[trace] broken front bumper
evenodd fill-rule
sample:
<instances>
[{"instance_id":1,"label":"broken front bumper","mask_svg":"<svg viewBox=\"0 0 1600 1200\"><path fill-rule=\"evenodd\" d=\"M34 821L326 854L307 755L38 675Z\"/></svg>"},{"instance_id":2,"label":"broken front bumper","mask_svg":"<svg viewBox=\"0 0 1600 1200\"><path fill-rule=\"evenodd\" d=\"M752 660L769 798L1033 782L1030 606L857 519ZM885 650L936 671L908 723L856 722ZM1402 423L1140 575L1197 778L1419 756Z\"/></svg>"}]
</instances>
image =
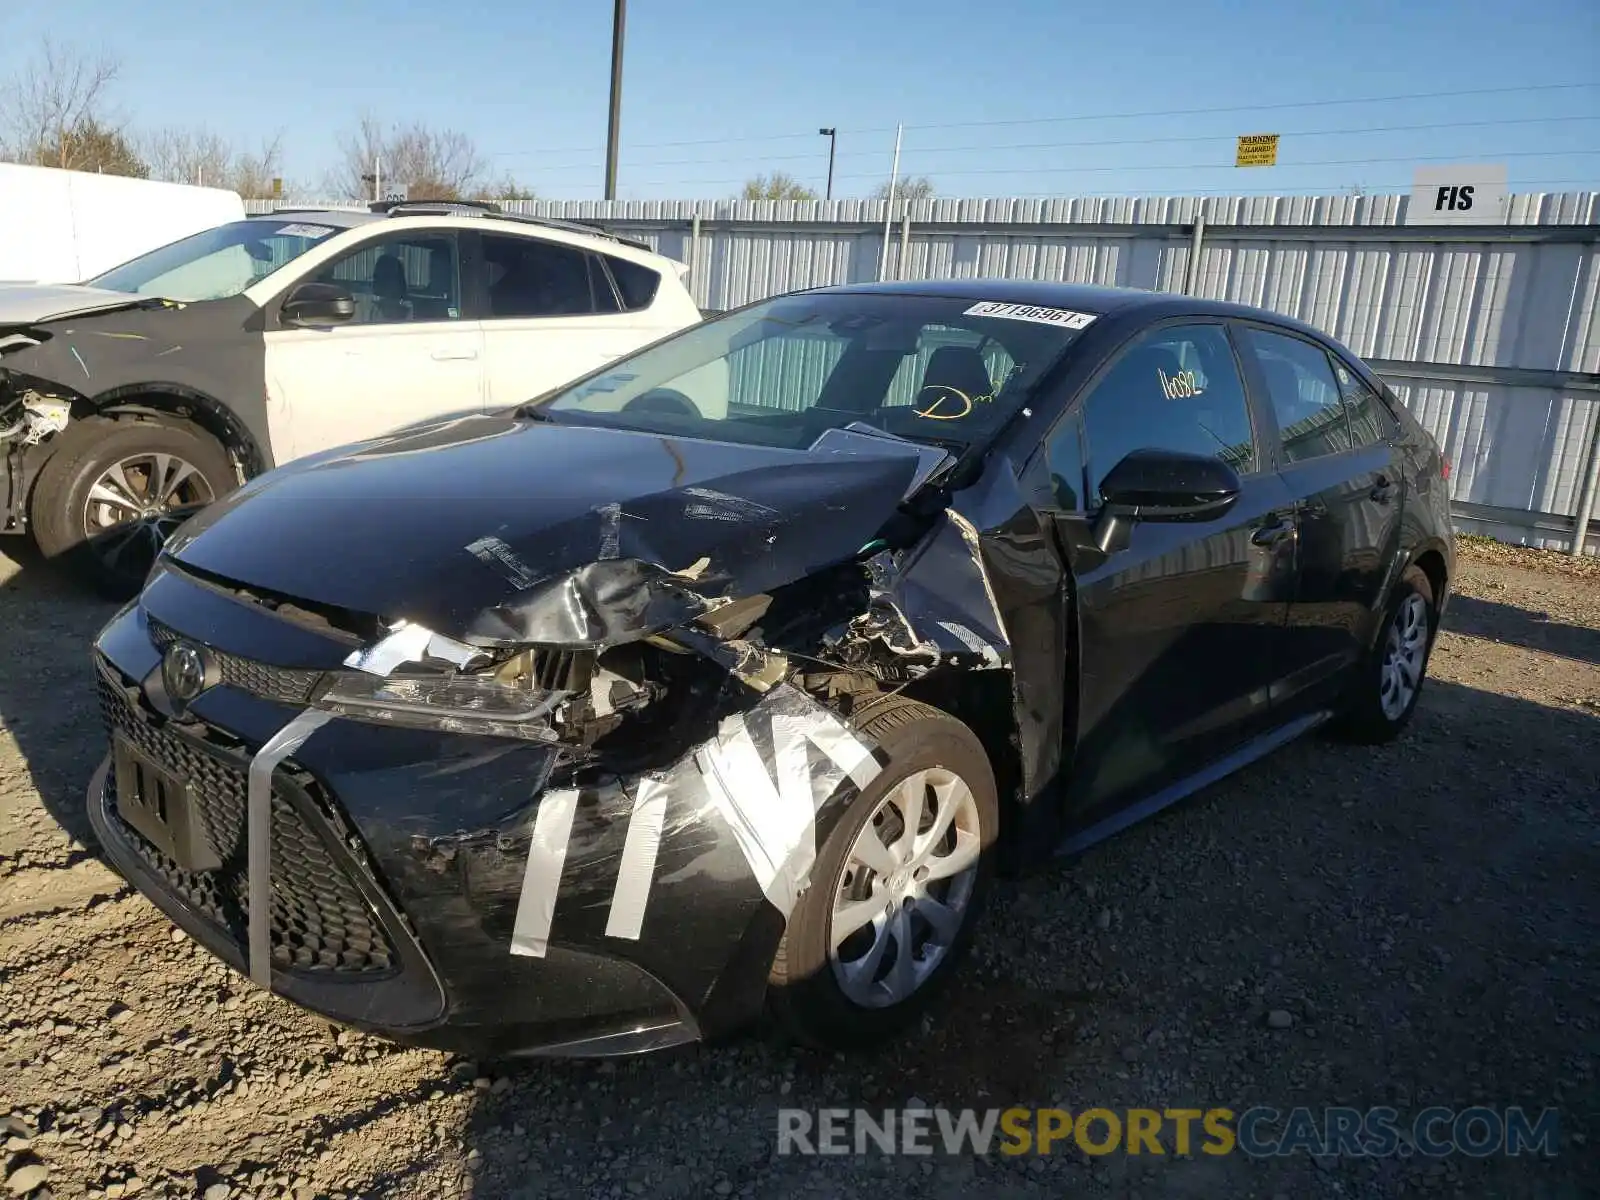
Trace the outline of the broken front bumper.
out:
<instances>
[{"instance_id":1,"label":"broken front bumper","mask_svg":"<svg viewBox=\"0 0 1600 1200\"><path fill-rule=\"evenodd\" d=\"M375 725L330 716L297 747L280 737L303 714L314 678L342 662L350 647L191 581L169 579L114 617L95 644L102 710L112 734L182 787L178 796L212 854L207 862L181 862L138 830L119 805L118 772L104 765L90 786L89 813L108 854L129 880L207 949L280 994L331 1019L412 1042L479 1053L619 1053L712 1036L746 1023L758 1013L783 917L763 893L786 882L760 878L750 867L750 832L687 790L616 776L582 787L549 787L558 749L516 740ZM219 679L178 712L161 684L162 649L174 636L227 651ZM265 787L266 839L250 837L251 767ZM251 849L265 843L270 854L252 870ZM259 950L252 969L252 911Z\"/></svg>"}]
</instances>

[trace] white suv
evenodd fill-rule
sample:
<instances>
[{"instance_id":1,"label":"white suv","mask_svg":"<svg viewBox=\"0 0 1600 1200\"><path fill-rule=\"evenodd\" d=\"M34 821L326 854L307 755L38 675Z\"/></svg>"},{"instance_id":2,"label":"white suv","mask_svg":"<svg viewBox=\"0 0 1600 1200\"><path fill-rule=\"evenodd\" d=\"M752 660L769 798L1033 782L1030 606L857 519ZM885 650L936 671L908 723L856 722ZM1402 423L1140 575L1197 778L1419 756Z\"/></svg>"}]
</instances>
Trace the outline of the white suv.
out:
<instances>
[{"instance_id":1,"label":"white suv","mask_svg":"<svg viewBox=\"0 0 1600 1200\"><path fill-rule=\"evenodd\" d=\"M489 205L418 203L373 205L373 211L286 210L232 222L160 248L78 286L0 286L0 531L30 532L46 554L76 562L99 585L117 594L137 587L165 536L193 510L274 465L404 426L517 405L701 319L683 283L686 266L588 226L510 216Z\"/></svg>"}]
</instances>

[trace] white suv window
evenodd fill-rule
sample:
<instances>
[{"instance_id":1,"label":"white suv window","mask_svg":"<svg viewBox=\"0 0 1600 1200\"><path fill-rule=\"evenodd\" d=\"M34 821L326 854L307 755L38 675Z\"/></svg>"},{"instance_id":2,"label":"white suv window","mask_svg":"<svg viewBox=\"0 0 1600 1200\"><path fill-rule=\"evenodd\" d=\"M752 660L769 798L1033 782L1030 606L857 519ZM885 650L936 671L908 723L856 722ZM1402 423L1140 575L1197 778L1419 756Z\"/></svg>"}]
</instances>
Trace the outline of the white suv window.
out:
<instances>
[{"instance_id":1,"label":"white suv window","mask_svg":"<svg viewBox=\"0 0 1600 1200\"><path fill-rule=\"evenodd\" d=\"M348 324L356 325L458 320L461 316L459 258L455 233L448 230L415 229L374 239L325 265L314 277L314 282L340 285L350 291L356 302L356 314Z\"/></svg>"},{"instance_id":2,"label":"white suv window","mask_svg":"<svg viewBox=\"0 0 1600 1200\"><path fill-rule=\"evenodd\" d=\"M596 256L574 247L532 237L485 233L482 237L486 307L485 319L591 315L618 312L617 298Z\"/></svg>"}]
</instances>

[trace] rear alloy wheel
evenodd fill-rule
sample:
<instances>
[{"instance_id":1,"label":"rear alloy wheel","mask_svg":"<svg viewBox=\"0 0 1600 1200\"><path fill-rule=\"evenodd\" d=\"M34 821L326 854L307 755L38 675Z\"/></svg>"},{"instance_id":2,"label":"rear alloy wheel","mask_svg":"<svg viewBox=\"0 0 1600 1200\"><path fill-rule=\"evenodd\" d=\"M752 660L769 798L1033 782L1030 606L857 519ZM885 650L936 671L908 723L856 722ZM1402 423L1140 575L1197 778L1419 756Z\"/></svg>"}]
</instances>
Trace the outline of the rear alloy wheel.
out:
<instances>
[{"instance_id":1,"label":"rear alloy wheel","mask_svg":"<svg viewBox=\"0 0 1600 1200\"><path fill-rule=\"evenodd\" d=\"M768 981L773 1012L792 1034L811 1045L843 1049L881 1042L916 1017L944 983L967 948L991 874L990 849L998 832L998 804L991 766L980 741L964 724L928 705L896 697L869 704L852 724L875 741L888 761L879 775L834 822L819 849L809 885L792 912Z\"/></svg>"},{"instance_id":2,"label":"rear alloy wheel","mask_svg":"<svg viewBox=\"0 0 1600 1200\"><path fill-rule=\"evenodd\" d=\"M188 424L92 418L70 425L41 471L30 509L34 538L47 556L64 562L98 589L117 599L137 593L166 540L188 517L236 486L236 476L227 455L218 442Z\"/></svg>"},{"instance_id":3,"label":"rear alloy wheel","mask_svg":"<svg viewBox=\"0 0 1600 1200\"><path fill-rule=\"evenodd\" d=\"M1398 581L1379 638L1358 667L1345 711L1340 715L1336 729L1352 741L1375 744L1393 740L1410 721L1420 697L1437 622L1432 585L1424 571L1409 566Z\"/></svg>"}]
</instances>

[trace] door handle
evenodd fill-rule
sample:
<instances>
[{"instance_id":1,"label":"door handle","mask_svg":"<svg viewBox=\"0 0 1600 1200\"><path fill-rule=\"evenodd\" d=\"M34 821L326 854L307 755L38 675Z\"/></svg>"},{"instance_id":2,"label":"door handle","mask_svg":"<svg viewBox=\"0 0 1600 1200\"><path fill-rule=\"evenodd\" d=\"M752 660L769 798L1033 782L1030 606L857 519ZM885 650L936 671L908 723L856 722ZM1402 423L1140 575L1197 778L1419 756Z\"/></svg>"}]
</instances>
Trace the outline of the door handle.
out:
<instances>
[{"instance_id":1,"label":"door handle","mask_svg":"<svg viewBox=\"0 0 1600 1200\"><path fill-rule=\"evenodd\" d=\"M476 349L459 350L443 349L432 350L430 357L435 361L447 361L474 360L479 356Z\"/></svg>"},{"instance_id":2,"label":"door handle","mask_svg":"<svg viewBox=\"0 0 1600 1200\"><path fill-rule=\"evenodd\" d=\"M1381 503L1388 503L1393 497L1395 490L1395 485L1389 481L1387 477L1379 475L1375 485L1369 493L1371 500Z\"/></svg>"},{"instance_id":3,"label":"door handle","mask_svg":"<svg viewBox=\"0 0 1600 1200\"><path fill-rule=\"evenodd\" d=\"M1274 545L1293 534L1294 525L1277 516L1271 523L1257 527L1251 534L1251 541L1254 545L1266 547Z\"/></svg>"}]
</instances>

